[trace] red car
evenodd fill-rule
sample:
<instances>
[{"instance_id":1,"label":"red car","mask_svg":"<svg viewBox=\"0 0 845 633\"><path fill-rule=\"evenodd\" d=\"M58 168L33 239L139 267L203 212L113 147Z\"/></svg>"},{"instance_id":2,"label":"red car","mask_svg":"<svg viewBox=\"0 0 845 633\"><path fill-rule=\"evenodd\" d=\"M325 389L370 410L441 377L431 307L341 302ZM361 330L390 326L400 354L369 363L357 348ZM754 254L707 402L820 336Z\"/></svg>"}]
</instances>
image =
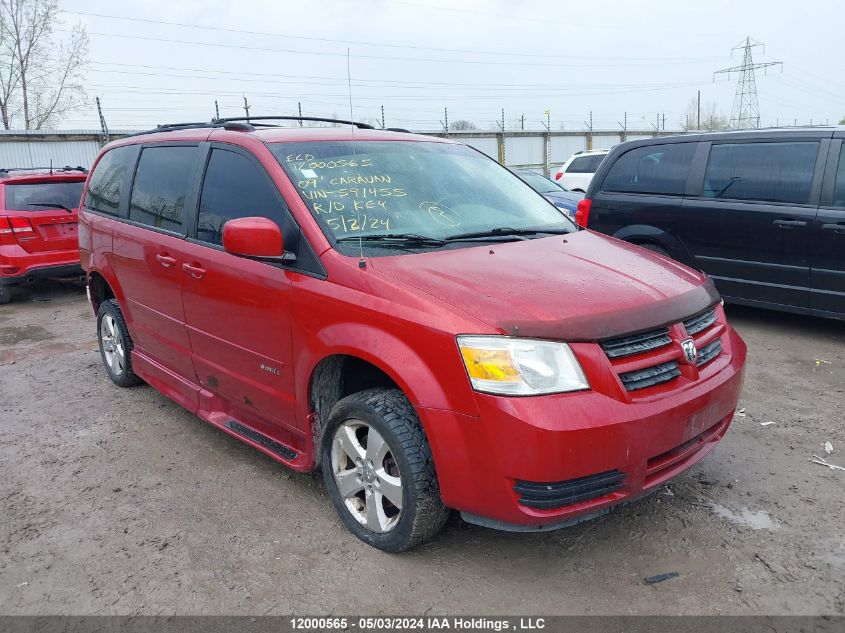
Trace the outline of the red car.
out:
<instances>
[{"instance_id":1,"label":"red car","mask_svg":"<svg viewBox=\"0 0 845 633\"><path fill-rule=\"evenodd\" d=\"M87 171L80 167L76 168L65 167L61 169L42 168L26 169L0 169L0 305L12 300L14 286L49 277L63 277L83 274L80 266L77 239L78 208Z\"/></svg>"},{"instance_id":2,"label":"red car","mask_svg":"<svg viewBox=\"0 0 845 633\"><path fill-rule=\"evenodd\" d=\"M406 549L437 533L453 508L473 523L509 530L548 530L583 520L652 491L705 456L726 434L740 394L747 347L727 322L712 282L700 273L629 244L581 229L520 179L478 151L450 140L358 127L280 128L253 116L252 125L235 119L169 126L105 146L88 179L80 221L80 245L106 373L123 387L143 380L201 418L295 470L322 469L329 494L344 524L363 541L390 552Z\"/></svg>"}]
</instances>

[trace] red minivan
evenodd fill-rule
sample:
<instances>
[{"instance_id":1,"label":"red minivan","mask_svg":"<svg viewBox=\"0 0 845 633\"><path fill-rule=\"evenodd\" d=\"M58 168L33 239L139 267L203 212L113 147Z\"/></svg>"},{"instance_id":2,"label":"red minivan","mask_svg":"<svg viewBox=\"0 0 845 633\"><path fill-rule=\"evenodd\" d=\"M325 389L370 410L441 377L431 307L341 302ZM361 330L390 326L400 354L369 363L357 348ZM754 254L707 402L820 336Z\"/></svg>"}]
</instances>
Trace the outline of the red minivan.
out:
<instances>
[{"instance_id":1,"label":"red minivan","mask_svg":"<svg viewBox=\"0 0 845 633\"><path fill-rule=\"evenodd\" d=\"M58 168L0 169L0 304L11 302L14 287L44 278L82 275L79 259L77 232L78 208L87 170L81 167Z\"/></svg>"},{"instance_id":2,"label":"red minivan","mask_svg":"<svg viewBox=\"0 0 845 633\"><path fill-rule=\"evenodd\" d=\"M519 178L475 149L449 140L353 125L329 128L282 127L254 118L167 126L104 147L87 182L78 236L105 369L113 382L126 387L142 380L200 417L295 470L322 468L327 489L344 524L363 541L389 552L407 549L438 532L452 508L473 524L518 531L546 530L573 524L652 491L702 458L727 433L740 393L747 348L726 320L715 286L702 274L635 246L580 228Z\"/></svg>"}]
</instances>

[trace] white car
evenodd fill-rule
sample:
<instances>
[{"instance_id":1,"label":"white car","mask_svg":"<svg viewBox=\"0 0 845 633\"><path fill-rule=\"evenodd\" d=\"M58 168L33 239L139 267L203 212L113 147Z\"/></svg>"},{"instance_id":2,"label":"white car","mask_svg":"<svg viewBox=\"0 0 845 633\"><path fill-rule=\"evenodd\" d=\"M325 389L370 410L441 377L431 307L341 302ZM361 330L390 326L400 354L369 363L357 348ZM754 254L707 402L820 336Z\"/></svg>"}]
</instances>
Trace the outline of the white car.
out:
<instances>
[{"instance_id":1,"label":"white car","mask_svg":"<svg viewBox=\"0 0 845 633\"><path fill-rule=\"evenodd\" d=\"M562 165L554 176L555 181L567 190L585 193L599 165L610 150L604 149L602 150L587 150L577 152Z\"/></svg>"}]
</instances>

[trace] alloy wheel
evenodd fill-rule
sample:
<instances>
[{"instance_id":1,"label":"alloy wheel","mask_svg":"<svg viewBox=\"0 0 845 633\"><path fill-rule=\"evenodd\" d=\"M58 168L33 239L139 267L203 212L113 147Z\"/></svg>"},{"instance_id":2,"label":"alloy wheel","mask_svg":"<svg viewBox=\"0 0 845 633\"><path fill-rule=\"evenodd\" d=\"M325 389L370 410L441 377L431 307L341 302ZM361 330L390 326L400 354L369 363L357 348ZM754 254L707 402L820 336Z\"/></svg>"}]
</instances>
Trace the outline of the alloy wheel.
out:
<instances>
[{"instance_id":1,"label":"alloy wheel","mask_svg":"<svg viewBox=\"0 0 845 633\"><path fill-rule=\"evenodd\" d=\"M101 320L100 327L100 337L102 346L103 354L107 364L115 376L120 376L123 372L125 368L125 353L123 341L118 328L116 321L113 316L109 314L104 314Z\"/></svg>"},{"instance_id":2,"label":"alloy wheel","mask_svg":"<svg viewBox=\"0 0 845 633\"><path fill-rule=\"evenodd\" d=\"M381 533L390 532L398 523L401 515L403 500L402 482L398 466L388 444L376 429L360 420L351 419L344 422L337 429L332 440L331 455L331 467L336 486L347 509L356 520L372 532Z\"/></svg>"}]
</instances>

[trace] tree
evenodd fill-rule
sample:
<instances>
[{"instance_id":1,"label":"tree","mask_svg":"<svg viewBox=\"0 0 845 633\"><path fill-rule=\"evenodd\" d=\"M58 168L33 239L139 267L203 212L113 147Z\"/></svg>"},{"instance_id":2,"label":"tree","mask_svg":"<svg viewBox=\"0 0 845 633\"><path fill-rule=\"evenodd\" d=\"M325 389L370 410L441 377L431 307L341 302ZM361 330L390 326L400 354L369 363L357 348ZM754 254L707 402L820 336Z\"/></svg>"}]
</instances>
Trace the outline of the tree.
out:
<instances>
[{"instance_id":1,"label":"tree","mask_svg":"<svg viewBox=\"0 0 845 633\"><path fill-rule=\"evenodd\" d=\"M845 125L845 117L843 117L839 122L840 125Z\"/></svg>"},{"instance_id":2,"label":"tree","mask_svg":"<svg viewBox=\"0 0 845 633\"><path fill-rule=\"evenodd\" d=\"M64 42L53 37L59 18L58 0L0 0L0 119L8 130L15 115L21 114L24 129L40 129L54 125L61 116L83 104L86 98L83 82L83 72L87 64L88 36L82 24L76 25Z\"/></svg>"},{"instance_id":3,"label":"tree","mask_svg":"<svg viewBox=\"0 0 845 633\"><path fill-rule=\"evenodd\" d=\"M698 106L697 99L692 99L689 104L683 118L680 123L684 131L699 129L706 131L717 131L729 129L729 120L727 116L719 110L717 105L713 102L702 104L700 126L698 122Z\"/></svg>"},{"instance_id":4,"label":"tree","mask_svg":"<svg viewBox=\"0 0 845 633\"><path fill-rule=\"evenodd\" d=\"M471 121L467 120L456 120L451 123L450 128L453 131L469 131L477 129L476 125Z\"/></svg>"}]
</instances>

